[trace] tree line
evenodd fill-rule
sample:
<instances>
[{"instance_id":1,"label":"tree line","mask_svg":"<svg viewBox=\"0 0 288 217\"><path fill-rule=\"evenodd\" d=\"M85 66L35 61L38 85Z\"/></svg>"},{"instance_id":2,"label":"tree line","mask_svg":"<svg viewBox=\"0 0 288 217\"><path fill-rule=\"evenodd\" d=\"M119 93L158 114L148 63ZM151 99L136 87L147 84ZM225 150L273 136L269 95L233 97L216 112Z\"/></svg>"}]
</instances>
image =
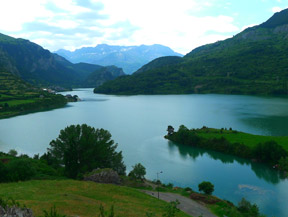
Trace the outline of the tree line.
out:
<instances>
[{"instance_id":1,"label":"tree line","mask_svg":"<svg viewBox=\"0 0 288 217\"><path fill-rule=\"evenodd\" d=\"M224 137L216 138L205 138L198 135L195 129L190 130L182 124L178 131L171 133L172 126L168 126L168 135L164 137L176 143L192 146L220 152L226 154L228 154L243 158L251 159L277 167L282 170L287 171L288 169L288 154L286 150L280 145L276 141L272 140L261 143L256 144L254 147L250 147L242 143L233 143L229 141Z\"/></svg>"}]
</instances>

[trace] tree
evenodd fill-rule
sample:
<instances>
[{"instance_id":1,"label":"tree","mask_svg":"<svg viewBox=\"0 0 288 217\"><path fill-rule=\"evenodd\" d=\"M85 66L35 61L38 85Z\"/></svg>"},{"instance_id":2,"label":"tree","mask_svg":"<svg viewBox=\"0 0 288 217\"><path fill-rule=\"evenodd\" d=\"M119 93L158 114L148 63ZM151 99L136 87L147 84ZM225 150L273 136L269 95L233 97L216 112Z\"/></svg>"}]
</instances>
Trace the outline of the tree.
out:
<instances>
[{"instance_id":1,"label":"tree","mask_svg":"<svg viewBox=\"0 0 288 217\"><path fill-rule=\"evenodd\" d=\"M14 157L15 157L19 154L18 153L15 149L11 149L8 153L10 155Z\"/></svg>"},{"instance_id":2,"label":"tree","mask_svg":"<svg viewBox=\"0 0 288 217\"><path fill-rule=\"evenodd\" d=\"M210 182L204 181L198 185L199 191L203 191L205 194L210 195L211 195L214 190L214 185Z\"/></svg>"},{"instance_id":3,"label":"tree","mask_svg":"<svg viewBox=\"0 0 288 217\"><path fill-rule=\"evenodd\" d=\"M67 127L63 130L61 130L59 135L57 139L50 142L51 148L48 149L48 153L50 153L54 162L59 166L64 165L66 174L68 177L75 178L80 175L91 171L96 168L111 168L120 174L125 174L126 167L123 162L122 152L116 152L117 144L114 144L114 142L111 138L111 134L107 130L101 129L96 129L85 124L81 125L72 125Z\"/></svg>"},{"instance_id":4,"label":"tree","mask_svg":"<svg viewBox=\"0 0 288 217\"><path fill-rule=\"evenodd\" d=\"M238 204L238 209L241 213L245 213L249 215L247 216L256 216L254 217L260 216L260 214L258 206L256 204L252 204L244 198L242 198L242 199Z\"/></svg>"},{"instance_id":5,"label":"tree","mask_svg":"<svg viewBox=\"0 0 288 217\"><path fill-rule=\"evenodd\" d=\"M133 169L129 174L129 176L133 177L131 178L139 179L143 180L145 177L146 173L146 169L141 163L137 163L139 164L135 164L133 167L132 165Z\"/></svg>"},{"instance_id":6,"label":"tree","mask_svg":"<svg viewBox=\"0 0 288 217\"><path fill-rule=\"evenodd\" d=\"M170 124L167 129L168 132L168 136L173 135L174 131L174 129Z\"/></svg>"},{"instance_id":7,"label":"tree","mask_svg":"<svg viewBox=\"0 0 288 217\"><path fill-rule=\"evenodd\" d=\"M281 146L276 142L272 140L264 143L261 143L257 144L253 150L253 156L258 160L263 161L261 162L274 163L272 164L278 163L279 160L288 156L287 151Z\"/></svg>"}]
</instances>

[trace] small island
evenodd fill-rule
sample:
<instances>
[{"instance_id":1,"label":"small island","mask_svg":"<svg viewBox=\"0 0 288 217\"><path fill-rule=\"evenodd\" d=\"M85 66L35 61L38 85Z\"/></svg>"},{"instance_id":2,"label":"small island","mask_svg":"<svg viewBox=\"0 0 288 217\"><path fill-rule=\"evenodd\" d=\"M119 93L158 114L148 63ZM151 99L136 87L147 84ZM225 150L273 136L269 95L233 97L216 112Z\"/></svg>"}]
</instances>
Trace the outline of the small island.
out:
<instances>
[{"instance_id":1,"label":"small island","mask_svg":"<svg viewBox=\"0 0 288 217\"><path fill-rule=\"evenodd\" d=\"M284 172L285 176L287 176L288 166L288 137L286 136L279 137L255 135L237 131L231 128L227 129L225 128L219 129L209 128L205 126L199 129L189 129L183 125L181 125L176 133L171 125L167 129L168 133L165 138L175 143L211 150L239 157L266 164L274 168Z\"/></svg>"}]
</instances>

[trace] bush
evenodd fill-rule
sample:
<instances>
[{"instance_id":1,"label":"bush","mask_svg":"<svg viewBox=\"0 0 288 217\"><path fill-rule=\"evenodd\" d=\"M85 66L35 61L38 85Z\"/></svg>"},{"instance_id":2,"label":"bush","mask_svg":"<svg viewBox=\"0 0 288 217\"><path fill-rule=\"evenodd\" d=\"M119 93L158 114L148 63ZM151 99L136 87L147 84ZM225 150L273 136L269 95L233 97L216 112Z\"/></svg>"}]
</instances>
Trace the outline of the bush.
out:
<instances>
[{"instance_id":1,"label":"bush","mask_svg":"<svg viewBox=\"0 0 288 217\"><path fill-rule=\"evenodd\" d=\"M133 178L134 179L139 179L144 180L145 178L146 173L146 169L142 164L138 163L139 164L135 164L133 167L132 165L133 169L129 174L129 176Z\"/></svg>"},{"instance_id":2,"label":"bush","mask_svg":"<svg viewBox=\"0 0 288 217\"><path fill-rule=\"evenodd\" d=\"M242 199L238 204L238 210L242 213L246 214L247 216L251 216L256 217L260 216L259 209L257 205L256 204L252 204L244 198L242 198Z\"/></svg>"},{"instance_id":3,"label":"bush","mask_svg":"<svg viewBox=\"0 0 288 217\"><path fill-rule=\"evenodd\" d=\"M10 155L14 157L15 157L19 154L18 153L15 149L11 149L8 153Z\"/></svg>"},{"instance_id":4,"label":"bush","mask_svg":"<svg viewBox=\"0 0 288 217\"><path fill-rule=\"evenodd\" d=\"M13 181L22 181L31 179L36 173L36 172L30 159L18 158L20 159L15 159L10 161L7 165L7 172L8 170L7 176L8 180Z\"/></svg>"},{"instance_id":5,"label":"bush","mask_svg":"<svg viewBox=\"0 0 288 217\"><path fill-rule=\"evenodd\" d=\"M211 195L214 190L214 185L210 182L204 181L198 185L199 191L203 191L205 194L210 195Z\"/></svg>"},{"instance_id":6,"label":"bush","mask_svg":"<svg viewBox=\"0 0 288 217\"><path fill-rule=\"evenodd\" d=\"M176 201L171 201L165 208L165 213L161 216L166 217L175 217L176 215L176 213L180 211L177 207L180 203L177 199Z\"/></svg>"},{"instance_id":7,"label":"bush","mask_svg":"<svg viewBox=\"0 0 288 217\"><path fill-rule=\"evenodd\" d=\"M253 156L258 160L264 162L276 164L281 158L283 158L287 157L287 153L285 149L274 141L267 141L269 142L261 143L257 144L255 148L253 150Z\"/></svg>"}]
</instances>

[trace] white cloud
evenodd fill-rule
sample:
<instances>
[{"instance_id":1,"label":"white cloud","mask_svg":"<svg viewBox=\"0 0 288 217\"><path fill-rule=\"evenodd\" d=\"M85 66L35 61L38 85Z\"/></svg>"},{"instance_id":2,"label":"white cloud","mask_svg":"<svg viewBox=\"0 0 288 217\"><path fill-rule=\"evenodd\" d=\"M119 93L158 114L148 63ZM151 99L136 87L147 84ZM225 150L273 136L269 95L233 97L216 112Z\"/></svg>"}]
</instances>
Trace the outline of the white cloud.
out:
<instances>
[{"instance_id":1,"label":"white cloud","mask_svg":"<svg viewBox=\"0 0 288 217\"><path fill-rule=\"evenodd\" d=\"M27 38L53 51L57 49L64 48L74 49L83 46L95 46L100 43L116 44L120 45L161 44L169 46L179 52L185 53L200 45L224 39L240 30L234 23L234 18L218 14L214 16L200 15L200 11L211 8L216 4L217 0L207 0L203 1L195 0L179 0L175 1L165 0L148 0L144 1L132 0L123 0L119 1L111 0L82 0L28 0L22 1L16 0L0 1L0 19L8 22L0 22L0 32L9 32L14 36Z\"/></svg>"},{"instance_id":2,"label":"white cloud","mask_svg":"<svg viewBox=\"0 0 288 217\"><path fill-rule=\"evenodd\" d=\"M276 6L271 9L273 13L279 12L283 9L277 6Z\"/></svg>"},{"instance_id":3,"label":"white cloud","mask_svg":"<svg viewBox=\"0 0 288 217\"><path fill-rule=\"evenodd\" d=\"M11 31L20 31L22 28L23 23L27 22L31 22L35 20L37 17L44 17L48 15L49 15L49 11L48 11L41 5L46 1L44 0L32 0L22 1L14 0L11 0L7 1L0 1L0 30Z\"/></svg>"}]
</instances>

